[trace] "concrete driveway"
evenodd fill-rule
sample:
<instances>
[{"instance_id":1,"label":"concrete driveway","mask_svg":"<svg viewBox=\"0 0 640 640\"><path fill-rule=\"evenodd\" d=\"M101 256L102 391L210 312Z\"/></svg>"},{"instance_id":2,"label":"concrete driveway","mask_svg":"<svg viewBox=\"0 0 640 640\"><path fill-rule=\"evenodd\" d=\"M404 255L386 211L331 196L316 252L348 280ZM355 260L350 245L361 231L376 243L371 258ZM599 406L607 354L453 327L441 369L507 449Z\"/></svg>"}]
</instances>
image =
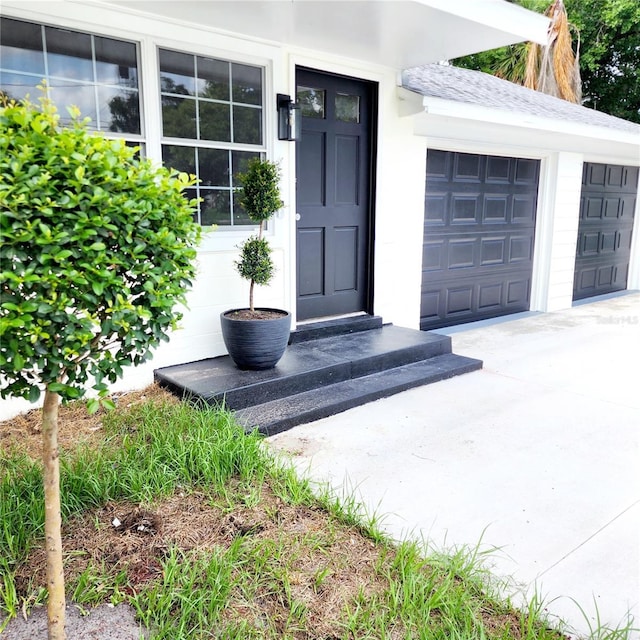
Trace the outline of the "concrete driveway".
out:
<instances>
[{"instance_id":1,"label":"concrete driveway","mask_svg":"<svg viewBox=\"0 0 640 640\"><path fill-rule=\"evenodd\" d=\"M383 526L393 538L423 535L439 548L467 544L501 548L491 557L495 575L510 576L531 595L535 587L545 598L550 616L558 616L581 633L588 632L599 611L600 621L615 626L631 612L640 625L640 293L630 293L563 311L466 326L463 330L451 330L454 352L484 360L484 370L409 391L286 432L268 439L274 448L292 454L296 465L317 481L326 481L339 490L355 491L369 509L385 515ZM586 611L586 619L574 600Z\"/></svg>"}]
</instances>

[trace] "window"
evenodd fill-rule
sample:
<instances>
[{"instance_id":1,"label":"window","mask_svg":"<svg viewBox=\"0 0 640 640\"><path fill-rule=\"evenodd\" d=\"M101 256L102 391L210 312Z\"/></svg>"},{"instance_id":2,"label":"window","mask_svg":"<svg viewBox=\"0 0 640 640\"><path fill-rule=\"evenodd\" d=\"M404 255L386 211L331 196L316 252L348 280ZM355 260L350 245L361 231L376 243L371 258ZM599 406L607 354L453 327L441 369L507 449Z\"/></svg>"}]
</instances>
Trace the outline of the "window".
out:
<instances>
[{"instance_id":1,"label":"window","mask_svg":"<svg viewBox=\"0 0 640 640\"><path fill-rule=\"evenodd\" d=\"M2 17L0 21L0 91L11 98L22 99L28 94L34 103L40 95L36 87L45 79L50 89L50 95L59 110L62 122L70 120L65 106L74 105L80 109L82 116L91 118L90 128L106 132L119 133L126 137L137 137L141 135L138 59L135 43L59 28L41 25Z\"/></svg>"},{"instance_id":2,"label":"window","mask_svg":"<svg viewBox=\"0 0 640 640\"><path fill-rule=\"evenodd\" d=\"M200 181L190 195L201 198L198 219L202 225L240 226L252 224L235 199L235 190L238 186L237 175L245 169L248 161L264 153L263 70L258 67L168 50L160 48L159 57L163 141L162 150L164 165L196 175Z\"/></svg>"}]
</instances>

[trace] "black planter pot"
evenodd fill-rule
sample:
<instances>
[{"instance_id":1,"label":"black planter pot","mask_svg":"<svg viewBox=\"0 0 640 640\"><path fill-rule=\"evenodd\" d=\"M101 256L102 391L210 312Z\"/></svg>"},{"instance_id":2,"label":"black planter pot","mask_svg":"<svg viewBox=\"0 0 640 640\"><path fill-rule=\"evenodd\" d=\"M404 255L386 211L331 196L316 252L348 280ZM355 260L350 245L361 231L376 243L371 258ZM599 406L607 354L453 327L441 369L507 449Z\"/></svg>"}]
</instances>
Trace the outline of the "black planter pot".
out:
<instances>
[{"instance_id":1,"label":"black planter pot","mask_svg":"<svg viewBox=\"0 0 640 640\"><path fill-rule=\"evenodd\" d=\"M237 309L224 312L220 315L223 338L227 349L231 358L238 368L242 369L261 370L274 367L283 355L289 339L291 320L291 314L279 309L255 309L261 311L269 311L284 314L276 318L251 320L233 318L234 312L241 311Z\"/></svg>"}]
</instances>

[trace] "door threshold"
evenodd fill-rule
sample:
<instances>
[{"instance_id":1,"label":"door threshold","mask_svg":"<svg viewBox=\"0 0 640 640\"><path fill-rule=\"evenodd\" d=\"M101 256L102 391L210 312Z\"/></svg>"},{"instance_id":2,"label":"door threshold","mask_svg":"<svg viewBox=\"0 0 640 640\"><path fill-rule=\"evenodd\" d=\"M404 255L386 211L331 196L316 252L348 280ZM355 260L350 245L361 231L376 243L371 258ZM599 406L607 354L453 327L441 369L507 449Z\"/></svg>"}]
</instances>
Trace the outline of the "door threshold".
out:
<instances>
[{"instance_id":1,"label":"door threshold","mask_svg":"<svg viewBox=\"0 0 640 640\"><path fill-rule=\"evenodd\" d=\"M299 321L295 322L298 327L310 324L321 322L326 322L335 320L351 318L371 315L363 311L351 313L317 317Z\"/></svg>"}]
</instances>

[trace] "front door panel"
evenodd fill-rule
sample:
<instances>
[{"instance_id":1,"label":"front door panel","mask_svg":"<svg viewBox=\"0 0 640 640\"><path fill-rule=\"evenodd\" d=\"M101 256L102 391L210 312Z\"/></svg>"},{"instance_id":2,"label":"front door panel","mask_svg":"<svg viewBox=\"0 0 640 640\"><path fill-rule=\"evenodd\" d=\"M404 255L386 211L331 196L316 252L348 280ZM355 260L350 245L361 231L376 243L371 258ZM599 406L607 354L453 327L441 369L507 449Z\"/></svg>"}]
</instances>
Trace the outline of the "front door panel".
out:
<instances>
[{"instance_id":1,"label":"front door panel","mask_svg":"<svg viewBox=\"0 0 640 640\"><path fill-rule=\"evenodd\" d=\"M371 118L372 95L370 83L304 70L297 70L297 99L302 107L302 138L297 147L297 317L301 320L367 310L369 290L370 177L371 167Z\"/></svg>"}]
</instances>

